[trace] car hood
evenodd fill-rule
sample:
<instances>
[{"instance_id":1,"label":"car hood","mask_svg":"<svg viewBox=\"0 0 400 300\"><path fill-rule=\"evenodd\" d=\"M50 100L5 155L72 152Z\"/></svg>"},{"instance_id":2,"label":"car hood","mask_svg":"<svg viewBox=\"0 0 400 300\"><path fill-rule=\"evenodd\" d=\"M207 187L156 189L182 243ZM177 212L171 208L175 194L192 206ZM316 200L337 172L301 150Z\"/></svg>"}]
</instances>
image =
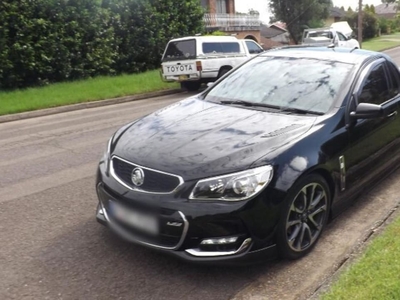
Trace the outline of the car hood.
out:
<instances>
[{"instance_id":1,"label":"car hood","mask_svg":"<svg viewBox=\"0 0 400 300\"><path fill-rule=\"evenodd\" d=\"M309 130L317 118L313 116L302 116L260 111L233 106L224 105L208 102L194 98L190 98L176 103L140 119L124 131L116 140L113 150L113 154L142 166L179 175L188 180L208 177L246 169L259 158L280 147L291 142Z\"/></svg>"}]
</instances>

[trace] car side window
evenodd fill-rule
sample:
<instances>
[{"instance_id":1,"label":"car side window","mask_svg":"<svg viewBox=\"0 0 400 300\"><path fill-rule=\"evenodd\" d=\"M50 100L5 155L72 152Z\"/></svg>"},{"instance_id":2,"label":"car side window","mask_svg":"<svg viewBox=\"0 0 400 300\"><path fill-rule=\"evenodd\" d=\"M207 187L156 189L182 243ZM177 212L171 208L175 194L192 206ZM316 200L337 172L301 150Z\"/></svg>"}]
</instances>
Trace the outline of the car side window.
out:
<instances>
[{"instance_id":1,"label":"car side window","mask_svg":"<svg viewBox=\"0 0 400 300\"><path fill-rule=\"evenodd\" d=\"M261 48L255 43L251 41L246 41L246 45L250 54L257 54L263 52L263 49Z\"/></svg>"},{"instance_id":2,"label":"car side window","mask_svg":"<svg viewBox=\"0 0 400 300\"><path fill-rule=\"evenodd\" d=\"M391 98L390 95L384 67L384 64L380 64L373 68L364 82L360 93L358 99L358 103L364 103L381 104Z\"/></svg>"},{"instance_id":3,"label":"car side window","mask_svg":"<svg viewBox=\"0 0 400 300\"><path fill-rule=\"evenodd\" d=\"M389 75L391 79L392 85L389 91L390 97L391 98L395 97L396 96L400 93L400 77L399 72L395 65L393 63L389 62L387 64L389 71Z\"/></svg>"},{"instance_id":4,"label":"car side window","mask_svg":"<svg viewBox=\"0 0 400 300\"><path fill-rule=\"evenodd\" d=\"M213 53L240 53L240 48L239 43L235 42L204 42L202 48L203 48L203 52L204 54Z\"/></svg>"},{"instance_id":5,"label":"car side window","mask_svg":"<svg viewBox=\"0 0 400 300\"><path fill-rule=\"evenodd\" d=\"M346 41L347 39L344 35L338 32L337 33L340 41Z\"/></svg>"}]
</instances>

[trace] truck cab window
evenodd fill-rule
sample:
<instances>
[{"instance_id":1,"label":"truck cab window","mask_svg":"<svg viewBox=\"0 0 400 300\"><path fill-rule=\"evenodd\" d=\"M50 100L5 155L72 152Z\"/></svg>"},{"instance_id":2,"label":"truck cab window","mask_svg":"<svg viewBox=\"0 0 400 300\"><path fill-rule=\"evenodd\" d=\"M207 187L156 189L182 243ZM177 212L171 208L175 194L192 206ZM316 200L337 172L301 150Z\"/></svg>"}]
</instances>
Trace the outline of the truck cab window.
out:
<instances>
[{"instance_id":1,"label":"truck cab window","mask_svg":"<svg viewBox=\"0 0 400 300\"><path fill-rule=\"evenodd\" d=\"M346 41L347 39L342 33L338 32L337 33L340 41Z\"/></svg>"},{"instance_id":2,"label":"truck cab window","mask_svg":"<svg viewBox=\"0 0 400 300\"><path fill-rule=\"evenodd\" d=\"M246 41L246 45L250 54L257 54L263 52L263 49L261 48L255 43L251 41Z\"/></svg>"}]
</instances>

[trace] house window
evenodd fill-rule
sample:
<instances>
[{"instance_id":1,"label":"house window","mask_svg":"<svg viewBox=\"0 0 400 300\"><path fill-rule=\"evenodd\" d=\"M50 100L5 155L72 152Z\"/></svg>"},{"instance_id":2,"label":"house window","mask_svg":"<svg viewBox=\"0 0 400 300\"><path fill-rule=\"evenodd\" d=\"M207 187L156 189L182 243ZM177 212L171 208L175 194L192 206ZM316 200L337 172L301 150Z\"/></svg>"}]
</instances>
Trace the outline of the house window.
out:
<instances>
[{"instance_id":1,"label":"house window","mask_svg":"<svg viewBox=\"0 0 400 300\"><path fill-rule=\"evenodd\" d=\"M204 8L208 9L209 7L209 1L207 0L201 0L201 6Z\"/></svg>"},{"instance_id":2,"label":"house window","mask_svg":"<svg viewBox=\"0 0 400 300\"><path fill-rule=\"evenodd\" d=\"M216 3L216 12L219 13L227 13L227 9L226 0L217 0Z\"/></svg>"}]
</instances>

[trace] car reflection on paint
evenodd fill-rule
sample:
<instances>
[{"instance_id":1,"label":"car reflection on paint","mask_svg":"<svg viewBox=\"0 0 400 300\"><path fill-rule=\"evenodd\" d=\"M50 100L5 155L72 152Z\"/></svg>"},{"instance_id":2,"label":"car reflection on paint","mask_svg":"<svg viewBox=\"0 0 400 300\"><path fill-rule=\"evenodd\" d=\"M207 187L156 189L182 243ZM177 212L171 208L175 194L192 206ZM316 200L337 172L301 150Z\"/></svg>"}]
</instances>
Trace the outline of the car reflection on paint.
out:
<instances>
[{"instance_id":1,"label":"car reflection on paint","mask_svg":"<svg viewBox=\"0 0 400 300\"><path fill-rule=\"evenodd\" d=\"M110 139L105 154L99 165L96 185L99 201L96 219L127 240L172 254L189 261L200 262L242 263L267 259L279 255L293 260L307 254L317 242L329 218L338 212L356 196L393 168L398 161L400 126L398 110L400 76L396 65L384 54L360 50L296 47L265 52L233 71L200 94L169 106L120 128Z\"/></svg>"}]
</instances>

